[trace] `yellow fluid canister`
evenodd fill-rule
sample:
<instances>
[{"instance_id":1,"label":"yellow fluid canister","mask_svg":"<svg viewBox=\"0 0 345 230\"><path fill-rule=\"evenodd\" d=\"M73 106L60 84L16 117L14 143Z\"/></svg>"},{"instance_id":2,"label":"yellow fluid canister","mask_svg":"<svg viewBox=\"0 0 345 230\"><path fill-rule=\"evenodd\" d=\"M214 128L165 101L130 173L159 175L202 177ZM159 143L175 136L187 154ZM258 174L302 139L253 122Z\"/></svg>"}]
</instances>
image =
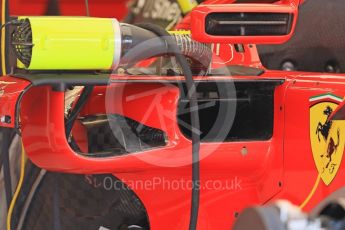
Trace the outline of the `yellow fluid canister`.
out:
<instances>
[{"instance_id":1,"label":"yellow fluid canister","mask_svg":"<svg viewBox=\"0 0 345 230\"><path fill-rule=\"evenodd\" d=\"M29 70L107 70L115 67L119 65L121 54L121 39L120 24L116 19L106 18L76 17L68 17L39 16L35 17L22 17L19 19L25 19L29 21L32 33L32 50L30 63L25 68Z\"/></svg>"}]
</instances>

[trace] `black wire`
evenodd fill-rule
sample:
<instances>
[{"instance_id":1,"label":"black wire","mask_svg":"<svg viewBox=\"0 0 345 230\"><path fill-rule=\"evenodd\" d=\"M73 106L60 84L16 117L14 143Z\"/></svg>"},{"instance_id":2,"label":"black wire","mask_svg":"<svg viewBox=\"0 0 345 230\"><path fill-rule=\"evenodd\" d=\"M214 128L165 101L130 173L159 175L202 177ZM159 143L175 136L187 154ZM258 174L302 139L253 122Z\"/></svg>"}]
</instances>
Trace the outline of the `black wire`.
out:
<instances>
[{"instance_id":1,"label":"black wire","mask_svg":"<svg viewBox=\"0 0 345 230\"><path fill-rule=\"evenodd\" d=\"M89 18L90 15L89 6L89 1L87 0L85 0L86 14Z\"/></svg>"},{"instance_id":2,"label":"black wire","mask_svg":"<svg viewBox=\"0 0 345 230\"><path fill-rule=\"evenodd\" d=\"M29 161L28 161L24 170L25 171L25 175L22 186L14 207L13 208L11 223L12 229L18 229L18 225L26 202L29 200L28 196L33 188L30 186L33 186L35 182L40 176L41 169L37 167Z\"/></svg>"},{"instance_id":3,"label":"black wire","mask_svg":"<svg viewBox=\"0 0 345 230\"><path fill-rule=\"evenodd\" d=\"M3 140L1 148L2 158L0 164L1 164L0 171L1 172L2 167L3 169L4 180L5 188L6 198L7 210L10 206L10 204L12 200L12 186L10 166L10 154L9 150L11 143L13 134L11 129L5 128L3 128ZM9 15L9 5L7 0L5 5L6 9L5 14L5 23L1 25L0 31L2 31L6 26L11 25L15 25L21 22L19 20L15 20L9 21L10 16ZM6 45L5 48L8 47L9 38L10 34L6 32L5 35L5 41ZM7 74L9 71L10 73L10 68L7 62L6 62L5 66ZM5 51L5 60L8 60L9 53ZM0 74L4 75L3 71L1 71L2 73Z\"/></svg>"},{"instance_id":4,"label":"black wire","mask_svg":"<svg viewBox=\"0 0 345 230\"><path fill-rule=\"evenodd\" d=\"M74 124L85 104L86 104L92 93L94 88L94 86L86 86L83 90L74 108L67 119L66 120L65 126L66 136L68 138L72 130Z\"/></svg>"},{"instance_id":5,"label":"black wire","mask_svg":"<svg viewBox=\"0 0 345 230\"><path fill-rule=\"evenodd\" d=\"M59 0L49 0L47 4L47 7L44 15L55 16L61 15L61 12L59 4Z\"/></svg>"},{"instance_id":6,"label":"black wire","mask_svg":"<svg viewBox=\"0 0 345 230\"><path fill-rule=\"evenodd\" d=\"M21 25L22 21L17 19L9 21L4 24L1 25L1 30L5 27L11 25Z\"/></svg>"},{"instance_id":7,"label":"black wire","mask_svg":"<svg viewBox=\"0 0 345 230\"><path fill-rule=\"evenodd\" d=\"M3 162L3 170L5 187L6 199L7 204L7 208L9 208L12 198L12 186L10 168L10 161L9 150L11 142L11 129L7 128L3 128L2 132L3 136L3 139L1 145L2 150L1 150Z\"/></svg>"},{"instance_id":8,"label":"black wire","mask_svg":"<svg viewBox=\"0 0 345 230\"><path fill-rule=\"evenodd\" d=\"M11 72L11 67L9 62L9 58L10 54L9 49L10 37L11 35L9 30L5 30L4 38L5 42L5 46L3 50L4 50L5 53L4 58L6 60L3 60L5 64L5 66L4 67L7 74ZM5 18L5 23L10 21L10 13L9 0L8 0L6 1L5 2L5 12L4 10ZM3 72L2 74L4 74Z\"/></svg>"},{"instance_id":9,"label":"black wire","mask_svg":"<svg viewBox=\"0 0 345 230\"><path fill-rule=\"evenodd\" d=\"M174 39L167 31L157 25L144 23L136 25L138 26L151 31L162 38L167 44L169 51L174 54L183 71L186 83L187 91L187 97L190 102L191 125L192 141L192 175L193 187L192 191L191 214L189 228L191 230L197 230L198 215L199 211L200 193L199 183L200 179L200 165L199 161L200 143L200 134L198 133L200 129L200 123L199 118L197 97L196 90L196 85L193 78L192 72L188 63L186 59L182 54Z\"/></svg>"},{"instance_id":10,"label":"black wire","mask_svg":"<svg viewBox=\"0 0 345 230\"><path fill-rule=\"evenodd\" d=\"M12 23L8 22L2 25L1 26L1 30L5 27L11 24Z\"/></svg>"}]
</instances>

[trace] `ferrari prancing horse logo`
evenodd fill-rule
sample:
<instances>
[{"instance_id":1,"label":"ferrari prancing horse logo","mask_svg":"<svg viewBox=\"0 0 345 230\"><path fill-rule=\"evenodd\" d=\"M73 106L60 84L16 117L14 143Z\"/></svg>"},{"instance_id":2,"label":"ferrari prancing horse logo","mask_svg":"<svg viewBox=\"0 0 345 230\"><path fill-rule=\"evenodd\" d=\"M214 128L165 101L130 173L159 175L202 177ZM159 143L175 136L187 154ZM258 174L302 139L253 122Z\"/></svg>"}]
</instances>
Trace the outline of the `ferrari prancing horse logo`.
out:
<instances>
[{"instance_id":1,"label":"ferrari prancing horse logo","mask_svg":"<svg viewBox=\"0 0 345 230\"><path fill-rule=\"evenodd\" d=\"M332 94L325 94L310 98L310 138L313 156L317 169L324 183L328 185L333 181L339 169L342 160L345 144L345 121L341 120L331 121L329 119L331 115L343 100L344 99Z\"/></svg>"}]
</instances>

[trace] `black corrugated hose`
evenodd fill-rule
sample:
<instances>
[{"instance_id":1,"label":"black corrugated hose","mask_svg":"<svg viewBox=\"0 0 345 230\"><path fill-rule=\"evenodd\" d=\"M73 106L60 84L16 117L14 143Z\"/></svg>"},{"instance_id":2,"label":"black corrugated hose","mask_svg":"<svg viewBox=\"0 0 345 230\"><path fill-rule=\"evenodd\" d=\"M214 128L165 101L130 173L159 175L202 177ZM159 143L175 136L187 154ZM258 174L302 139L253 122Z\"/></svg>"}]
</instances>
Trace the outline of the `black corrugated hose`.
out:
<instances>
[{"instance_id":1,"label":"black corrugated hose","mask_svg":"<svg viewBox=\"0 0 345 230\"><path fill-rule=\"evenodd\" d=\"M187 90L187 97L190 102L190 109L192 130L192 179L193 183L191 209L190 230L196 230L197 226L199 206L200 194L199 182L200 178L199 153L200 149L200 134L196 133L200 130L200 125L196 89L196 85L193 79L193 74L189 64L185 56L195 57L199 57L199 61L205 69L208 69L212 56L206 48L190 39L171 36L165 29L153 24L138 24L137 26L142 28L143 30L138 30L138 28L132 25L125 25L126 28L132 29L130 37L134 39L129 42L128 50L130 50L138 44L155 36L159 36L162 40L162 44L157 44L156 50L143 54L139 55L138 51L128 54L128 52L124 52L126 55L126 60L132 63L146 58L158 55L169 54L174 55L182 70L185 78ZM93 88L91 87L84 90L80 98L73 111L68 118L66 122L66 134L68 138L75 121L81 109L91 94ZM154 34L146 34L149 30Z\"/></svg>"},{"instance_id":2,"label":"black corrugated hose","mask_svg":"<svg viewBox=\"0 0 345 230\"><path fill-rule=\"evenodd\" d=\"M156 25L152 24L138 24L138 26L147 30L151 31L162 38L167 44L169 50L171 54L175 56L183 71L186 83L187 89L187 97L190 102L190 107L192 131L192 175L193 187L192 192L191 213L189 229L192 230L196 230L197 228L200 194L200 190L199 186L200 174L199 154L200 150L200 134L192 130L200 131L200 122L199 118L197 97L196 90L196 85L193 78L192 72L188 63L185 56L181 52L180 48L178 47L175 39L167 31L160 27Z\"/></svg>"}]
</instances>

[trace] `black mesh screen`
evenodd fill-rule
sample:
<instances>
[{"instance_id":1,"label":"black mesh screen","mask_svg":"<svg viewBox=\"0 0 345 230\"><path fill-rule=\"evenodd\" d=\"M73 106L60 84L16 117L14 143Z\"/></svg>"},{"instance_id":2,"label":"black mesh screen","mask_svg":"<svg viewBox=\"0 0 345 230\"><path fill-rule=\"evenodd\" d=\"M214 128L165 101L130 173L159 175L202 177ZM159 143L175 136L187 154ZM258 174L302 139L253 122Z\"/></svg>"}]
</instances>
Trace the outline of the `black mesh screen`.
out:
<instances>
[{"instance_id":1,"label":"black mesh screen","mask_svg":"<svg viewBox=\"0 0 345 230\"><path fill-rule=\"evenodd\" d=\"M31 26L29 20L25 19L26 20L21 20L21 24L16 28L12 35L12 39L11 44L14 49L16 56L25 66L29 66L31 61L33 44L32 43L32 31Z\"/></svg>"}]
</instances>

